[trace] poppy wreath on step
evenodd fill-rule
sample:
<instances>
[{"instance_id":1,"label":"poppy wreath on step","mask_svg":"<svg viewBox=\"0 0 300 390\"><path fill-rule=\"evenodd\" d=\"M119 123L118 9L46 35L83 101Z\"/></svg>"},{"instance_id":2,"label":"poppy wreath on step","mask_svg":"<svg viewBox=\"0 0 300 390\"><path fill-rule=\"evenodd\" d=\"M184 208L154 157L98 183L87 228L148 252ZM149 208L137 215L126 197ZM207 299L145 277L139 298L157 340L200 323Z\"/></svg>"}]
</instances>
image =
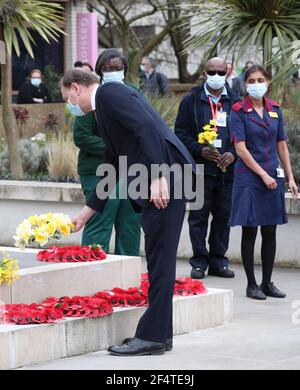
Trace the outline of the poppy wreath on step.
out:
<instances>
[{"instance_id":1,"label":"poppy wreath on step","mask_svg":"<svg viewBox=\"0 0 300 390\"><path fill-rule=\"evenodd\" d=\"M51 307L47 307L43 305L34 303L29 305L23 304L14 304L6 305L0 308L0 322L5 323L10 323L22 325L33 324L52 323L62 318L63 318L63 313L59 308Z\"/></svg>"},{"instance_id":2,"label":"poppy wreath on step","mask_svg":"<svg viewBox=\"0 0 300 390\"><path fill-rule=\"evenodd\" d=\"M61 311L64 317L88 317L92 318L105 316L112 313L113 310L112 307L107 300L102 299L94 297L86 296L75 296L71 297L65 296L58 299L54 297L51 297L43 301L43 305L49 308L53 308L57 309Z\"/></svg>"},{"instance_id":3,"label":"poppy wreath on step","mask_svg":"<svg viewBox=\"0 0 300 390\"><path fill-rule=\"evenodd\" d=\"M87 262L100 261L106 259L106 254L100 245L94 245L92 246L67 246L60 248L54 246L47 250L42 250L38 252L37 257L38 261L58 263L65 262L63 263L74 262Z\"/></svg>"},{"instance_id":4,"label":"poppy wreath on step","mask_svg":"<svg viewBox=\"0 0 300 390\"><path fill-rule=\"evenodd\" d=\"M49 297L40 304L12 304L0 306L0 323L21 324L19 325L32 324L51 323L56 321L65 317L91 317L89 318L106 316L112 313L114 307L146 306L148 302L148 293L149 283L147 274L142 274L142 278L140 287L131 287L126 290L118 287L111 290L105 290L98 292L92 296L75 296L71 297L65 296L60 298L54 297ZM207 291L202 281L194 280L190 278L177 278L175 282L174 291L174 295L188 296L191 295L198 295L206 293Z\"/></svg>"}]
</instances>

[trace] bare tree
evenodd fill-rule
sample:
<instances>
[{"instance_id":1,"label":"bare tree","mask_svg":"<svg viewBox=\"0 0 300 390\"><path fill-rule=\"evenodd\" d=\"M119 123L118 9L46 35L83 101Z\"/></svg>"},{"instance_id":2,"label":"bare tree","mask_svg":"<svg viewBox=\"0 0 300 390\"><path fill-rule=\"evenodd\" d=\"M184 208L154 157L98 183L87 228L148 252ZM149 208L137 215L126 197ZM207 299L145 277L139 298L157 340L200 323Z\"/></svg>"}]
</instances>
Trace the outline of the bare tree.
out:
<instances>
[{"instance_id":1,"label":"bare tree","mask_svg":"<svg viewBox=\"0 0 300 390\"><path fill-rule=\"evenodd\" d=\"M129 56L130 66L130 72L132 77L136 77L142 58L147 55L157 47L168 35L175 22L174 19L163 26L160 32L150 37L145 44L142 44L135 33L133 26L137 21L154 15L160 12L161 6L158 1L154 0L141 1L127 0L122 1L114 0L95 0L89 2L89 9L98 12L105 21L100 25L102 32L106 26L109 33L104 37L99 34L99 38L100 44L104 47L112 47L116 46L116 40L115 33L125 55ZM141 11L133 14L131 11L133 6L141 5Z\"/></svg>"}]
</instances>

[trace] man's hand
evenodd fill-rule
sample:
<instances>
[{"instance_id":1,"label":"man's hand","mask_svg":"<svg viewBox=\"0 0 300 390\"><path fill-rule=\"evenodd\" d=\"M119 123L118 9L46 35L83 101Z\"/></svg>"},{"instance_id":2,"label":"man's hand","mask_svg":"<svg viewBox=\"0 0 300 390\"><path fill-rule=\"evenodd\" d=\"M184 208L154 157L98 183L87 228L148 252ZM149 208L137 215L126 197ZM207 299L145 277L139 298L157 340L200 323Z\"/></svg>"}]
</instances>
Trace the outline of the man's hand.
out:
<instances>
[{"instance_id":1,"label":"man's hand","mask_svg":"<svg viewBox=\"0 0 300 390\"><path fill-rule=\"evenodd\" d=\"M215 163L219 163L221 158L221 154L216 150L209 147L204 147L201 152L201 155L204 159L215 162Z\"/></svg>"},{"instance_id":2,"label":"man's hand","mask_svg":"<svg viewBox=\"0 0 300 390\"><path fill-rule=\"evenodd\" d=\"M224 170L228 168L227 167L233 163L235 159L234 155L230 152L225 152L221 157L221 158L218 164L219 167Z\"/></svg>"},{"instance_id":3,"label":"man's hand","mask_svg":"<svg viewBox=\"0 0 300 390\"><path fill-rule=\"evenodd\" d=\"M95 211L87 206L84 206L83 208L78 215L72 218L72 223L75 225L73 229L72 228L72 232L77 232L81 230L89 219L94 215Z\"/></svg>"},{"instance_id":4,"label":"man's hand","mask_svg":"<svg viewBox=\"0 0 300 390\"><path fill-rule=\"evenodd\" d=\"M160 209L163 208L163 209L167 207L170 198L169 195L168 185L166 180L165 177L160 177L162 178L154 179L152 182L150 188L151 194L150 201L151 203L152 201L156 208Z\"/></svg>"}]
</instances>

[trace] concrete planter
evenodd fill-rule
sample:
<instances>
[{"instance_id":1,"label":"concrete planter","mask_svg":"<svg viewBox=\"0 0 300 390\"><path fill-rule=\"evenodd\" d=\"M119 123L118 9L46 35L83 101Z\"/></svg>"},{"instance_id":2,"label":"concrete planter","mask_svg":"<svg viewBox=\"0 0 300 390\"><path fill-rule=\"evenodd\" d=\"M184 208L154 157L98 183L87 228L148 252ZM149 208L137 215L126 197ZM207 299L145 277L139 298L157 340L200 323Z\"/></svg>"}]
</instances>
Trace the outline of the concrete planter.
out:
<instances>
[{"instance_id":1,"label":"concrete planter","mask_svg":"<svg viewBox=\"0 0 300 390\"><path fill-rule=\"evenodd\" d=\"M7 246L13 245L13 237L17 225L25 218L33 214L39 214L51 211L54 212L63 212L71 216L76 215L84 203L80 184L7 181L0 181L0 212L2 224L1 226L0 245ZM297 202L294 202L288 193L286 196L286 204L289 220L289 224L278 227L277 256L276 263L279 265L300 267L300 243L299 239L300 227L300 196ZM241 227L231 229L230 246L228 256L234 262L241 262L240 255ZM192 257L192 250L189 236L187 219L188 215L187 211L180 242L178 250L178 257L187 258ZM81 239L81 232L73 235L65 244L79 244ZM256 248L256 258L259 262L260 254L260 237L258 237ZM113 252L114 244L114 239L112 239L110 248ZM141 253L143 254L144 243L142 239L141 246Z\"/></svg>"}]
</instances>

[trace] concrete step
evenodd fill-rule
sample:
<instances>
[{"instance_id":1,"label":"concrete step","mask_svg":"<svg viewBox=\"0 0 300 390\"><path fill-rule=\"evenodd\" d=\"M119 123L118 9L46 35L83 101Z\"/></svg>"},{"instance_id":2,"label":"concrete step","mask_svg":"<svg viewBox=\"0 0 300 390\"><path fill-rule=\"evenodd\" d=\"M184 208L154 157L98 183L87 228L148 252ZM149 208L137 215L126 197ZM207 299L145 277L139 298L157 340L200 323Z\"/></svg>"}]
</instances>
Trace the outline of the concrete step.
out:
<instances>
[{"instance_id":1,"label":"concrete step","mask_svg":"<svg viewBox=\"0 0 300 390\"><path fill-rule=\"evenodd\" d=\"M119 344L124 338L133 336L139 319L144 311L144 307L132 308L114 308L114 312L109 316L97 318L67 318L53 324L31 325L0 325L0 369L11 369L63 358L107 349L111 344ZM174 335L182 334L223 325L231 321L233 316L233 294L231 290L209 289L206 294L196 296L180 297L174 297L173 305L174 317L173 321Z\"/></svg>"},{"instance_id":2,"label":"concrete step","mask_svg":"<svg viewBox=\"0 0 300 390\"><path fill-rule=\"evenodd\" d=\"M120 287L126 289L130 287L135 287L140 285L141 270L141 258L139 257L108 255L106 259L101 261L82 263L43 263L35 259L38 250L32 249L26 249L24 252L14 248L6 248L0 247L0 250L4 250L19 260L20 266L20 278L10 285L4 284L0 285L0 304L19 303L38 303L47 298L53 296L58 297L80 295L92 295L99 291Z\"/></svg>"}]
</instances>

